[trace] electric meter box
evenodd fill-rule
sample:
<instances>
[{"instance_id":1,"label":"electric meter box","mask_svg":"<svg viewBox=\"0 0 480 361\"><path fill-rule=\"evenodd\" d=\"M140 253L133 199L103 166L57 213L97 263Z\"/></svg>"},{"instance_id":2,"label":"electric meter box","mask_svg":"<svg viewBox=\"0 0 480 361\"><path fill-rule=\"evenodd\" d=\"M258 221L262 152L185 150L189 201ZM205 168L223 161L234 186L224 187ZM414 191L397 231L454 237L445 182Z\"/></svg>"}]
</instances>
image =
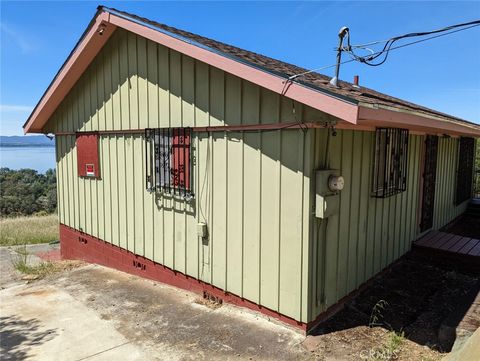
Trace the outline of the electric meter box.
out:
<instances>
[{"instance_id":1,"label":"electric meter box","mask_svg":"<svg viewBox=\"0 0 480 361\"><path fill-rule=\"evenodd\" d=\"M331 191L328 184L332 184L332 177L336 177L343 182L343 178L339 174L338 170L316 170L316 184L315 207L315 215L317 218L324 219L339 212L339 196L338 191Z\"/></svg>"},{"instance_id":2,"label":"electric meter box","mask_svg":"<svg viewBox=\"0 0 480 361\"><path fill-rule=\"evenodd\" d=\"M208 233L207 224L203 222L201 222L197 224L197 233L198 237L204 238L207 237Z\"/></svg>"}]
</instances>

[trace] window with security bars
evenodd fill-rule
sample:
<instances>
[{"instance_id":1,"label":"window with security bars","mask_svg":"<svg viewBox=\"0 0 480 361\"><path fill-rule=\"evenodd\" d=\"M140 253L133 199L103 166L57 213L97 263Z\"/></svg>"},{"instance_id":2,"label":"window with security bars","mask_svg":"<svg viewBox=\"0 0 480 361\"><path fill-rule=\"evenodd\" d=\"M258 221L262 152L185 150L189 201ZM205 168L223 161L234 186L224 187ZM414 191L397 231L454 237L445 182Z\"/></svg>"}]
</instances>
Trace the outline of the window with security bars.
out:
<instances>
[{"instance_id":1,"label":"window with security bars","mask_svg":"<svg viewBox=\"0 0 480 361\"><path fill-rule=\"evenodd\" d=\"M455 204L458 205L471 198L472 194L473 172L474 159L475 149L475 142L474 138L461 137L459 141L459 146L458 165L457 172L456 193Z\"/></svg>"},{"instance_id":2,"label":"window with security bars","mask_svg":"<svg viewBox=\"0 0 480 361\"><path fill-rule=\"evenodd\" d=\"M406 190L407 176L407 171L408 137L409 133L407 129L391 128L377 128L376 133L372 191L372 196L379 198L384 198L389 197Z\"/></svg>"},{"instance_id":3,"label":"window with security bars","mask_svg":"<svg viewBox=\"0 0 480 361\"><path fill-rule=\"evenodd\" d=\"M182 196L187 199L193 198L192 183L191 135L191 128L157 128L157 129L145 129L146 175L146 189L152 192L156 191L168 194Z\"/></svg>"}]
</instances>

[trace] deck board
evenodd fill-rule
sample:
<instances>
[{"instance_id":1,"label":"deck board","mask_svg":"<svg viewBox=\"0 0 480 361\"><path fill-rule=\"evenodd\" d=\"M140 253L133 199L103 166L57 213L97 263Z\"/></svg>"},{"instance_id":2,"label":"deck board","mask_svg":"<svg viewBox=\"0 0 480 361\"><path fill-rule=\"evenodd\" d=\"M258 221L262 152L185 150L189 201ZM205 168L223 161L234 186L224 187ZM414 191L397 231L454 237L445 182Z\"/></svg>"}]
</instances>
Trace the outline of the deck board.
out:
<instances>
[{"instance_id":1,"label":"deck board","mask_svg":"<svg viewBox=\"0 0 480 361\"><path fill-rule=\"evenodd\" d=\"M474 257L478 257L480 260L480 240L478 239L471 238L439 231L430 231L413 243L417 247L441 251L443 252Z\"/></svg>"},{"instance_id":2,"label":"deck board","mask_svg":"<svg viewBox=\"0 0 480 361\"><path fill-rule=\"evenodd\" d=\"M476 246L471 249L468 254L474 256L480 256L480 242L478 242Z\"/></svg>"},{"instance_id":3,"label":"deck board","mask_svg":"<svg viewBox=\"0 0 480 361\"><path fill-rule=\"evenodd\" d=\"M464 254L468 254L470 250L474 248L477 244L480 241L476 239L470 239L468 243L465 244L459 252Z\"/></svg>"},{"instance_id":4,"label":"deck board","mask_svg":"<svg viewBox=\"0 0 480 361\"><path fill-rule=\"evenodd\" d=\"M463 237L458 235L454 235L451 239L440 247L440 249L444 250L448 250L452 247Z\"/></svg>"},{"instance_id":5,"label":"deck board","mask_svg":"<svg viewBox=\"0 0 480 361\"><path fill-rule=\"evenodd\" d=\"M435 239L435 236L440 232L435 231L431 231L422 237L418 240L417 239L417 244L419 245L426 246L431 239Z\"/></svg>"},{"instance_id":6,"label":"deck board","mask_svg":"<svg viewBox=\"0 0 480 361\"><path fill-rule=\"evenodd\" d=\"M453 234L446 233L440 237L438 237L436 242L432 246L439 249L452 238L456 235Z\"/></svg>"},{"instance_id":7,"label":"deck board","mask_svg":"<svg viewBox=\"0 0 480 361\"><path fill-rule=\"evenodd\" d=\"M457 253L459 253L459 252L471 239L467 237L462 237L456 244L449 249L449 251Z\"/></svg>"}]
</instances>

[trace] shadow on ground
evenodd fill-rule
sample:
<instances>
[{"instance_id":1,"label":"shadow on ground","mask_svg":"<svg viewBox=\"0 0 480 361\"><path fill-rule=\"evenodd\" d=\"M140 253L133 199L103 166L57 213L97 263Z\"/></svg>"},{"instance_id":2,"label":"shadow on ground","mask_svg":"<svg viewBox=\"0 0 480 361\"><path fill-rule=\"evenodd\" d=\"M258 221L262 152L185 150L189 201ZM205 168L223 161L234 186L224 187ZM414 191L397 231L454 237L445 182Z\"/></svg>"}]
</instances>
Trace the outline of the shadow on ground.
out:
<instances>
[{"instance_id":1,"label":"shadow on ground","mask_svg":"<svg viewBox=\"0 0 480 361\"><path fill-rule=\"evenodd\" d=\"M454 224L449 225L443 229L446 232L476 239L480 239L480 221L478 215L464 214L458 221L453 223Z\"/></svg>"},{"instance_id":2,"label":"shadow on ground","mask_svg":"<svg viewBox=\"0 0 480 361\"><path fill-rule=\"evenodd\" d=\"M427 255L412 251L400 262L387 272L373 281L371 286L367 288L357 297L346 305L344 309L314 330L313 335L321 335L362 326L379 326L391 331L404 332L405 337L414 342L443 352L451 350L451 342L446 343L438 337L443 322L459 305L459 301L478 285L480 278L480 270L475 267L461 264L457 261Z\"/></svg>"},{"instance_id":3,"label":"shadow on ground","mask_svg":"<svg viewBox=\"0 0 480 361\"><path fill-rule=\"evenodd\" d=\"M2 361L22 360L26 358L30 347L44 343L52 339L56 335L56 331L52 329L43 330L40 321L36 319L29 319L25 320L15 316L2 316L0 319L0 353Z\"/></svg>"}]
</instances>

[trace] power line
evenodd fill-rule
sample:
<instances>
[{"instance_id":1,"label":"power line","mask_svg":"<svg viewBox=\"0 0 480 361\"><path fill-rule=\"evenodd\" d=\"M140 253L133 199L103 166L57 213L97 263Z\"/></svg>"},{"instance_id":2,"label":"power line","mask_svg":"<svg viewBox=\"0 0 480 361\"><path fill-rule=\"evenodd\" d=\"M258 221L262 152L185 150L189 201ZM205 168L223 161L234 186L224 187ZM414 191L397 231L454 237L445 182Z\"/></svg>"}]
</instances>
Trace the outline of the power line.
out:
<instances>
[{"instance_id":1,"label":"power line","mask_svg":"<svg viewBox=\"0 0 480 361\"><path fill-rule=\"evenodd\" d=\"M469 22L461 23L430 31L424 32L415 32L402 35L390 38L385 40L375 41L363 44L357 45L353 45L350 47L362 47L384 43L394 40L397 40L408 37L420 36L424 36L436 33L452 30L459 27L464 27L472 25L480 25L480 20L475 20Z\"/></svg>"},{"instance_id":2,"label":"power line","mask_svg":"<svg viewBox=\"0 0 480 361\"><path fill-rule=\"evenodd\" d=\"M353 48L366 48L367 45L372 45L372 43L352 46L350 44L350 33L347 31L347 47L340 49L348 53L356 60L371 66L378 66L382 64L387 60L390 50L400 48L425 41L472 28L480 25L480 20L457 24L427 32L410 33L392 38L386 41L385 45L381 51L365 56L358 56L353 52ZM425 36L432 34L438 34L433 36L396 47L392 47L394 43L402 39L413 37ZM378 58L383 54L386 56L378 63L372 63L370 62Z\"/></svg>"},{"instance_id":3,"label":"power line","mask_svg":"<svg viewBox=\"0 0 480 361\"><path fill-rule=\"evenodd\" d=\"M428 32L416 33L410 33L385 40L377 41L359 45L347 45L348 48L342 48L341 50L345 51L351 55L353 58L339 63L341 65L357 61L364 63L371 66L378 66L384 63L387 60L389 51L395 50L422 42L469 29L475 27L480 26L480 20L459 24L458 24ZM416 36L422 36L437 33L437 35L393 47L392 44L401 39ZM338 64L330 64L332 65L325 66L290 76L287 80L292 81L299 77L315 72L335 67ZM362 48L373 52L371 54L364 56L359 56L353 53L352 48ZM379 44L382 43L386 43L382 50L375 52L365 47L372 45ZM387 53L385 57L380 63L368 63L368 62L377 58L383 53ZM444 32L446 33L438 34L440 32ZM349 32L348 34L348 41L349 39ZM459 30L458 27L462 27Z\"/></svg>"},{"instance_id":4,"label":"power line","mask_svg":"<svg viewBox=\"0 0 480 361\"><path fill-rule=\"evenodd\" d=\"M289 81L291 81L297 78L311 73L320 71L325 69L332 68L336 66L336 64L330 64L332 65L325 66L318 68L313 69L305 72L293 75L288 78ZM341 62L340 64L344 64L352 62L356 60L357 59L352 59Z\"/></svg>"}]
</instances>

